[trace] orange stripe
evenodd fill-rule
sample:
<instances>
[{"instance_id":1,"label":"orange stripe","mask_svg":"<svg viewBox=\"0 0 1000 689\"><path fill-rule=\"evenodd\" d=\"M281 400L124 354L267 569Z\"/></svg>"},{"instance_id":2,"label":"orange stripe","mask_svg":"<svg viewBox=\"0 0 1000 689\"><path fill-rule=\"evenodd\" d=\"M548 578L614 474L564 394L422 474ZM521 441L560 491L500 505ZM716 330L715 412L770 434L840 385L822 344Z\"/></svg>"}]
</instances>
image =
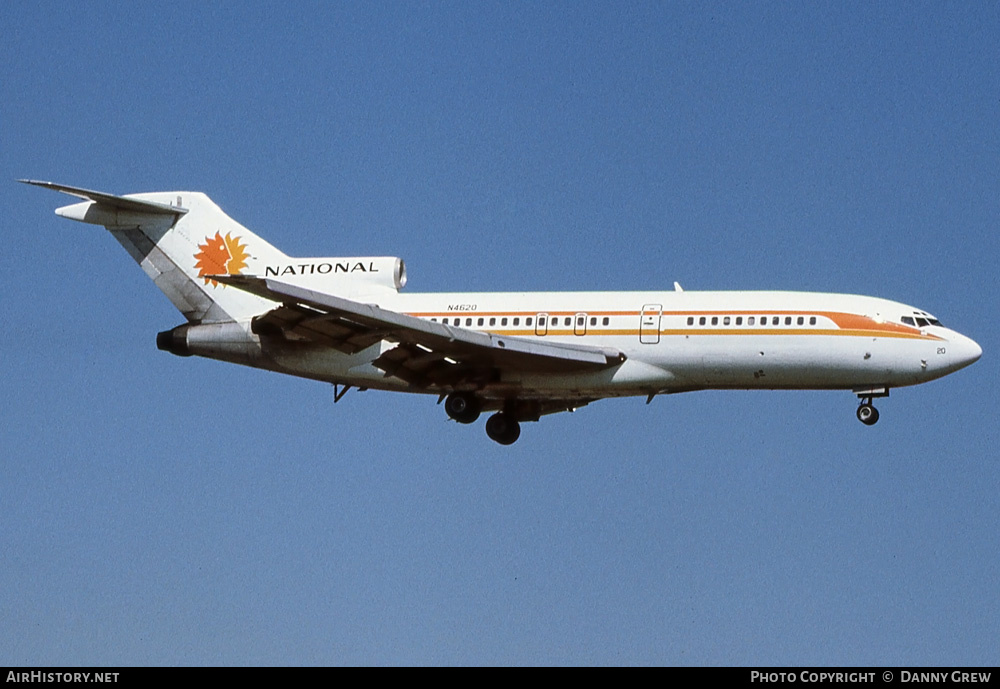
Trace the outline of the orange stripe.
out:
<instances>
[{"instance_id":1,"label":"orange stripe","mask_svg":"<svg viewBox=\"0 0 1000 689\"><path fill-rule=\"evenodd\" d=\"M842 329L861 330L871 330L890 331L909 334L919 334L921 329L900 324L889 322L878 322L869 317L842 313L825 314L838 325L837 326Z\"/></svg>"},{"instance_id":2,"label":"orange stripe","mask_svg":"<svg viewBox=\"0 0 1000 689\"><path fill-rule=\"evenodd\" d=\"M407 314L417 317L460 317L464 318L473 315L473 317L532 317L542 314L553 317L560 316L575 316L579 314L585 314L589 316L637 316L641 313L637 311L540 311L494 312L476 311L419 312L412 312Z\"/></svg>"},{"instance_id":3,"label":"orange stripe","mask_svg":"<svg viewBox=\"0 0 1000 689\"><path fill-rule=\"evenodd\" d=\"M868 329L845 330L791 328L787 329L755 329L749 330L744 327L738 327L727 330L719 329L662 330L658 333L663 337L678 336L732 336L736 335L747 336L761 335L774 336L803 336L878 337L943 341L943 338L932 335L912 334L886 330L880 331ZM603 329L599 326L594 326L578 337L597 336L615 336L638 337L641 331L635 329ZM505 336L536 336L535 330L513 329L503 330L494 328L482 331ZM574 330L560 330L548 329L545 334L537 337L550 336L575 336Z\"/></svg>"},{"instance_id":4,"label":"orange stripe","mask_svg":"<svg viewBox=\"0 0 1000 689\"><path fill-rule=\"evenodd\" d=\"M924 333L918 328L886 321L877 321L869 317L840 312L804 311L782 311L755 310L751 311L680 311L662 312L661 317L680 316L775 316L811 316L824 317L834 322L839 330L819 329L765 329L748 325L732 326L733 330L707 329L691 326L692 330L661 330L660 335L723 334L767 334L771 335L806 334L865 336L876 336L913 339L942 340L942 338ZM451 312L414 312L407 314L415 317L468 318L478 319L494 318L533 317L541 313L553 318L584 314L589 317L619 316L638 317L643 313L638 311L600 311L578 312L558 311L540 312L536 311L500 312ZM638 335L638 330L605 329L597 331L603 335ZM512 335L532 335L536 331L532 330L496 330L490 331ZM550 328L547 334L574 334L574 330L556 331ZM608 328L605 326L588 324L588 328Z\"/></svg>"}]
</instances>

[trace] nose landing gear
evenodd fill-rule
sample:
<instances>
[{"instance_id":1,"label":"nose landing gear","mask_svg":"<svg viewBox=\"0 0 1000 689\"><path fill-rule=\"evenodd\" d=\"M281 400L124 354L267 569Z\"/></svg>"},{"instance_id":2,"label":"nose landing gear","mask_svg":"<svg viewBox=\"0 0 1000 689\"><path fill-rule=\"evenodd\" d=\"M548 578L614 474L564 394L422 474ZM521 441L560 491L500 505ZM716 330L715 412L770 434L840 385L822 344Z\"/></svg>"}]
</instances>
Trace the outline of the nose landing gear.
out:
<instances>
[{"instance_id":1,"label":"nose landing gear","mask_svg":"<svg viewBox=\"0 0 1000 689\"><path fill-rule=\"evenodd\" d=\"M873 398L878 397L886 397L890 394L888 387L875 387L877 388L857 389L854 390L860 401L856 414L859 421L869 426L875 425L879 418L879 412L873 405Z\"/></svg>"},{"instance_id":2,"label":"nose landing gear","mask_svg":"<svg viewBox=\"0 0 1000 689\"><path fill-rule=\"evenodd\" d=\"M863 423L870 426L875 424L879 418L879 412L872 404L869 397L867 401L863 402L857 409L857 418Z\"/></svg>"}]
</instances>

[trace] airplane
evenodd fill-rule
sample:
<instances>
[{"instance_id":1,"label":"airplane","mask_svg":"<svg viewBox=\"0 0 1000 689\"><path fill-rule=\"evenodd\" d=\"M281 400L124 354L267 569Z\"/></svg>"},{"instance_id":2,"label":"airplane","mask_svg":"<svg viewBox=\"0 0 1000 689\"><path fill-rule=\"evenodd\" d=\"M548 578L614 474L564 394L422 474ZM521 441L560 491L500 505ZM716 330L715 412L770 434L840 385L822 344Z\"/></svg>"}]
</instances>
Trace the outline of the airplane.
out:
<instances>
[{"instance_id":1,"label":"airplane","mask_svg":"<svg viewBox=\"0 0 1000 689\"><path fill-rule=\"evenodd\" d=\"M488 437L505 446L517 441L521 424L554 413L574 410L602 398L644 396L648 405L656 395L710 389L788 389L851 390L859 399L856 417L869 427L880 419L872 400L888 396L891 388L927 383L978 361L983 351L975 341L947 327L927 312L904 304L870 296L782 291L685 291L675 282L673 291L512 293L405 293L405 263L397 257L289 257L229 217L201 192L160 192L116 195L36 180L18 180L83 199L55 211L58 216L106 227L187 320L155 337L158 349L177 355L207 357L333 384L335 403L351 388L435 394L450 419L468 425L490 411L485 427Z\"/></svg>"}]
</instances>

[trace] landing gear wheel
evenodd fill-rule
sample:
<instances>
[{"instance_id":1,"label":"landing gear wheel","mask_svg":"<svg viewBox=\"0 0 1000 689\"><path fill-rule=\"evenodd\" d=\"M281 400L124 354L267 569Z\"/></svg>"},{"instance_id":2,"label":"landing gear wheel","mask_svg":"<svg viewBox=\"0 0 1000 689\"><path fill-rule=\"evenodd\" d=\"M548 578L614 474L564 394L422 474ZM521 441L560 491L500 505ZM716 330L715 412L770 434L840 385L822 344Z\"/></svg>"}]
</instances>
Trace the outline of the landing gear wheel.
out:
<instances>
[{"instance_id":1,"label":"landing gear wheel","mask_svg":"<svg viewBox=\"0 0 1000 689\"><path fill-rule=\"evenodd\" d=\"M875 424L879 418L879 412L869 401L860 405L857 410L857 418L863 423L870 426Z\"/></svg>"},{"instance_id":2,"label":"landing gear wheel","mask_svg":"<svg viewBox=\"0 0 1000 689\"><path fill-rule=\"evenodd\" d=\"M467 424L471 424L477 420L481 412L481 405L478 399L473 395L469 393L453 393L446 398L445 405L445 410L449 417L460 423Z\"/></svg>"},{"instance_id":3,"label":"landing gear wheel","mask_svg":"<svg viewBox=\"0 0 1000 689\"><path fill-rule=\"evenodd\" d=\"M486 431L488 436L497 443L504 445L509 445L515 442L520 436L520 425L516 419L502 412L495 414L488 419L486 423Z\"/></svg>"}]
</instances>

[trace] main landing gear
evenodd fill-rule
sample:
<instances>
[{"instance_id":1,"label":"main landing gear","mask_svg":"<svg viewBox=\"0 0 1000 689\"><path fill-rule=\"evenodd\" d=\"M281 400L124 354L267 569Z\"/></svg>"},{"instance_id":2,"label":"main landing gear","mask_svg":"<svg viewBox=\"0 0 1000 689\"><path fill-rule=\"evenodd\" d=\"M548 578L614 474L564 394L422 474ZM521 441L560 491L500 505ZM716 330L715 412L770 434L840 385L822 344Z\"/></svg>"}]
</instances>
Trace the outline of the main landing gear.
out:
<instances>
[{"instance_id":1,"label":"main landing gear","mask_svg":"<svg viewBox=\"0 0 1000 689\"><path fill-rule=\"evenodd\" d=\"M445 401L445 410L449 417L460 423L466 424L470 424L476 421L480 417L482 406L480 400L474 395L470 393L455 392L448 396Z\"/></svg>"},{"instance_id":2,"label":"main landing gear","mask_svg":"<svg viewBox=\"0 0 1000 689\"><path fill-rule=\"evenodd\" d=\"M445 400L445 410L449 417L460 423L471 424L478 419L482 411L482 402L476 395L466 392L456 392L449 395ZM515 442L520 436L520 424L516 417L512 414L501 411L492 415L486 422L486 432L489 437L496 442L503 445L509 445Z\"/></svg>"},{"instance_id":3,"label":"main landing gear","mask_svg":"<svg viewBox=\"0 0 1000 689\"><path fill-rule=\"evenodd\" d=\"M515 442L520 436L520 425L518 421L507 413L499 412L490 417L486 423L486 432L489 437L496 442L503 445L509 445Z\"/></svg>"}]
</instances>

